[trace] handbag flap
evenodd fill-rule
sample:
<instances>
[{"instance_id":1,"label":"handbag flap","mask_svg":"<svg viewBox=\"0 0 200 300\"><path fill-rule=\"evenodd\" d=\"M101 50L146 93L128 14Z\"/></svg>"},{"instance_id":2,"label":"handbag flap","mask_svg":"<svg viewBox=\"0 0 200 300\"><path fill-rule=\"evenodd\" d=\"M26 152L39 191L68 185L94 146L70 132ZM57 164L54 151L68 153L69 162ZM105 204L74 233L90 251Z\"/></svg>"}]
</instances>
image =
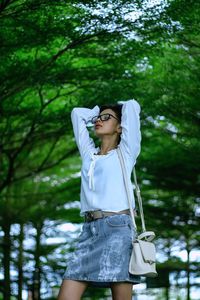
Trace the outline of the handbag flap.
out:
<instances>
[{"instance_id":1,"label":"handbag flap","mask_svg":"<svg viewBox=\"0 0 200 300\"><path fill-rule=\"evenodd\" d=\"M142 254L144 261L145 261L151 264L155 263L156 259L156 251L155 246L152 242L144 241L139 239L135 240L139 243Z\"/></svg>"}]
</instances>

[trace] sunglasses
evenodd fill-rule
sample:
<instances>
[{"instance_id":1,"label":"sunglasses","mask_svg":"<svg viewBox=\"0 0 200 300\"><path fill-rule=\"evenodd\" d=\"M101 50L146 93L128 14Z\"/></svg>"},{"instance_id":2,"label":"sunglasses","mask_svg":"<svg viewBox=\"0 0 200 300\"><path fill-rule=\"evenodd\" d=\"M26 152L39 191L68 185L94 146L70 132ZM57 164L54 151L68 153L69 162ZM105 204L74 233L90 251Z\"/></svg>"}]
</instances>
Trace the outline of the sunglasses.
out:
<instances>
[{"instance_id":1,"label":"sunglasses","mask_svg":"<svg viewBox=\"0 0 200 300\"><path fill-rule=\"evenodd\" d=\"M112 117L119 121L120 120L113 115L109 113L105 113L107 114L101 114L103 115L96 116L91 119L91 123L94 124L96 123L99 118L102 122L107 121Z\"/></svg>"}]
</instances>

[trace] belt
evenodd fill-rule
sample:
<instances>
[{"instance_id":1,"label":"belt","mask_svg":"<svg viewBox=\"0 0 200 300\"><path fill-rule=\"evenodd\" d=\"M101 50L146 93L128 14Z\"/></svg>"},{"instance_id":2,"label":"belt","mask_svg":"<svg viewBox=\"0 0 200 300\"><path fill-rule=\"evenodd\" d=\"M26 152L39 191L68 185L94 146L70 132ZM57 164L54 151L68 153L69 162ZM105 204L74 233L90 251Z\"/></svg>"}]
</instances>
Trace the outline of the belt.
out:
<instances>
[{"instance_id":1,"label":"belt","mask_svg":"<svg viewBox=\"0 0 200 300\"><path fill-rule=\"evenodd\" d=\"M115 215L125 214L129 215L130 213L129 209L125 209L127 210L123 210L118 212L110 212L98 210L96 211L89 211L85 212L84 218L85 216L85 222L89 222L99 219Z\"/></svg>"}]
</instances>

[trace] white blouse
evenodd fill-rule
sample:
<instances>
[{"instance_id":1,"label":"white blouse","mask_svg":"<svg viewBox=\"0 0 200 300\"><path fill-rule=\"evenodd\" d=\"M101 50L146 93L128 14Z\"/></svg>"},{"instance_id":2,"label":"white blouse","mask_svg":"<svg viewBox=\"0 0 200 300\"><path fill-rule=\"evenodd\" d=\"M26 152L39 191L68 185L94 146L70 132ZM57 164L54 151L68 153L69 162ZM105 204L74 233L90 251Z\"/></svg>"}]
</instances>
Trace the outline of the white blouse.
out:
<instances>
[{"instance_id":1,"label":"white blouse","mask_svg":"<svg viewBox=\"0 0 200 300\"><path fill-rule=\"evenodd\" d=\"M90 138L88 130L86 126L87 122L91 120L92 117L99 115L99 107L95 106L93 109L83 108L74 108L71 115L75 139L82 159L81 180L81 216L84 212L97 210L117 212L129 208L126 192L123 180L123 176L120 163L116 149L111 150L105 155L98 155L99 148L95 147L94 140ZM130 101L123 102L121 126L122 127L121 140L118 147L120 147L124 158L129 178L128 184L131 192L133 207L135 207L133 188L130 178L132 169L136 162L136 159L140 152L141 135L140 128L140 121L139 117L140 111L140 105L134 100L128 100Z\"/></svg>"}]
</instances>

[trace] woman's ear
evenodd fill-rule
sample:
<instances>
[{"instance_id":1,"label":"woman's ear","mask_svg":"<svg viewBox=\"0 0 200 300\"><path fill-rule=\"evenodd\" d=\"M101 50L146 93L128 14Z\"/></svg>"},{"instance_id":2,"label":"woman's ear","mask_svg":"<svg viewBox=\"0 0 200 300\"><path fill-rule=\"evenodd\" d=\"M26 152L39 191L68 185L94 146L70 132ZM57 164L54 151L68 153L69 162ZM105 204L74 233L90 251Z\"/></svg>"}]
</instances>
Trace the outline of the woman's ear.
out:
<instances>
[{"instance_id":1,"label":"woman's ear","mask_svg":"<svg viewBox=\"0 0 200 300\"><path fill-rule=\"evenodd\" d=\"M120 135L122 132L122 128L120 124L119 124L117 128L117 131Z\"/></svg>"}]
</instances>

